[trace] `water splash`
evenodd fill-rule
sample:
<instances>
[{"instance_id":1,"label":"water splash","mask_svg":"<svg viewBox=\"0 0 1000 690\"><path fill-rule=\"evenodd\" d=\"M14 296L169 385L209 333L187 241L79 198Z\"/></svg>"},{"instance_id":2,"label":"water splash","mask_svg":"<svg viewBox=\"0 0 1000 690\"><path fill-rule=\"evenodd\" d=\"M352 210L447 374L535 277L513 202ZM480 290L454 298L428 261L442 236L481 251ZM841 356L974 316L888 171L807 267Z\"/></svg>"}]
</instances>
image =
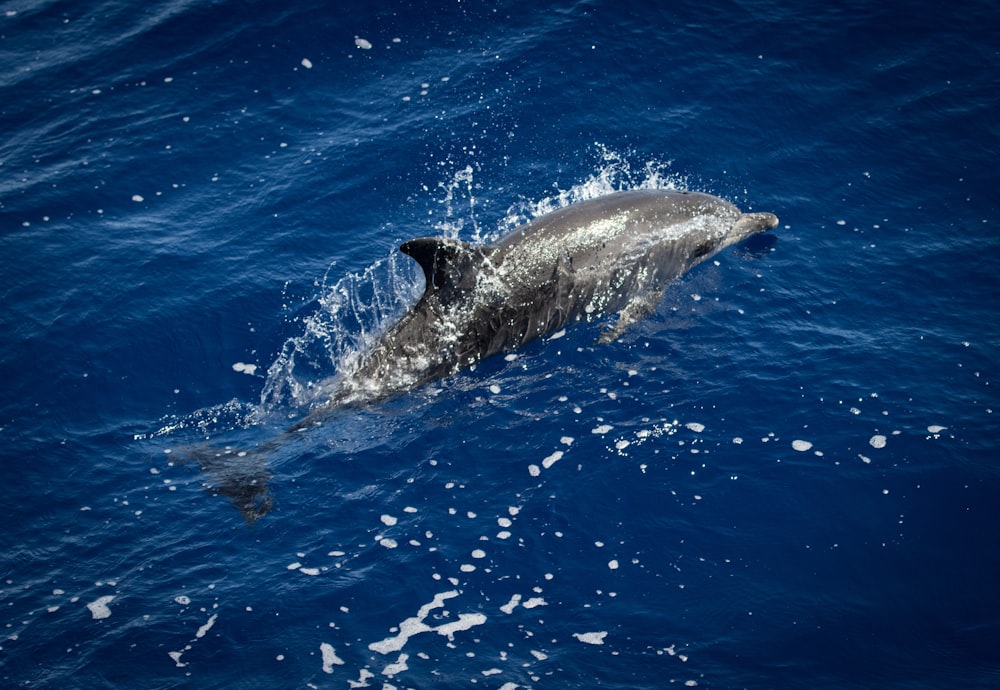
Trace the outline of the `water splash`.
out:
<instances>
[{"instance_id":1,"label":"water splash","mask_svg":"<svg viewBox=\"0 0 1000 690\"><path fill-rule=\"evenodd\" d=\"M169 436L176 433L193 431L203 438L212 437L216 432L248 428L261 424L260 409L253 404L235 399L227 402L200 409L182 416L170 415L161 418L157 429L147 433L133 433L133 440L138 441L164 436Z\"/></svg>"},{"instance_id":2,"label":"water splash","mask_svg":"<svg viewBox=\"0 0 1000 690\"><path fill-rule=\"evenodd\" d=\"M606 195L618 191L645 189L687 189L687 178L670 172L671 162L652 159L635 163L636 153L629 151L622 152L614 150L596 141L593 148L596 158L594 171L583 181L564 189L554 183L555 192L536 201L524 201L514 204L499 224L493 239L535 218L572 204Z\"/></svg>"},{"instance_id":3,"label":"water splash","mask_svg":"<svg viewBox=\"0 0 1000 690\"><path fill-rule=\"evenodd\" d=\"M423 276L413 260L394 250L360 273L349 274L331 283L328 278L336 265L331 265L319 285L320 291L314 311L297 319L303 327L301 333L288 339L269 369L259 404L264 415L290 408L297 412L325 402L342 381L356 371L363 357L384 330L417 301L423 289ZM597 143L595 169L584 181L563 189L556 184L554 193L536 201L521 201L513 204L492 230L482 228L477 218L478 206L476 176L478 172L471 164L458 169L437 185L442 212L433 226L438 235L451 238L462 237L476 243L487 242L534 218L574 203L629 189L675 189L683 186L685 179L669 172L670 163L653 160L635 163L633 153L616 151Z\"/></svg>"},{"instance_id":4,"label":"water splash","mask_svg":"<svg viewBox=\"0 0 1000 690\"><path fill-rule=\"evenodd\" d=\"M360 273L349 274L332 283L327 281L332 265L322 281L315 311L298 319L303 327L302 333L286 340L276 360L269 366L260 404L263 414L269 414L283 408L305 408L320 400L335 386L334 382L355 368L361 353L373 343L379 333L418 299L423 287L423 277L412 259L394 251Z\"/></svg>"}]
</instances>

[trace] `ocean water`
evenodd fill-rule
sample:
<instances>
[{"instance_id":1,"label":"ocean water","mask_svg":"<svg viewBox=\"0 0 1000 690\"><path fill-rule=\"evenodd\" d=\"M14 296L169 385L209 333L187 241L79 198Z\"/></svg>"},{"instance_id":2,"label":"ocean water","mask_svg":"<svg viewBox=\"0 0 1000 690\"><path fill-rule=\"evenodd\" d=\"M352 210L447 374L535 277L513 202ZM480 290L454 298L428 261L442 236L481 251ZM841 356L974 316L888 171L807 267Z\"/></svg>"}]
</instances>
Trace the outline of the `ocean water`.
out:
<instances>
[{"instance_id":1,"label":"ocean water","mask_svg":"<svg viewBox=\"0 0 1000 690\"><path fill-rule=\"evenodd\" d=\"M0 686L16 688L422 688L429 687L986 688L1000 686L1000 394L1000 241L996 163L1000 147L1000 9L985 0L933 3L727 1L647 3L611 1L390 3L3 0L0 4L0 479L8 505L0 540ZM397 245L428 234L485 242L544 211L612 191L642 186L701 190L782 219L773 233L722 253L672 284L656 311L612 343L596 345L602 324L585 324L381 404L344 410L270 453L254 452L309 410L322 384L420 295L422 276ZM220 489L232 472L267 485L274 506L250 525ZM185 458L225 446L246 452L215 471Z\"/></svg>"}]
</instances>

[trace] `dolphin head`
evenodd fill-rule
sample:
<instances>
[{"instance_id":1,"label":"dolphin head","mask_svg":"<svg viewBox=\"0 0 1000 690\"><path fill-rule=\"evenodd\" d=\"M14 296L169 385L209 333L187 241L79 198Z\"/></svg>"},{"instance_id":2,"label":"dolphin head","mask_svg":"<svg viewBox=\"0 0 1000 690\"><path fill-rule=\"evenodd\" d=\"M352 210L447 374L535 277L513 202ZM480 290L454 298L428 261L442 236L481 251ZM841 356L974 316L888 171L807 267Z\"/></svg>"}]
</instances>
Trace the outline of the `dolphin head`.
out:
<instances>
[{"instance_id":1,"label":"dolphin head","mask_svg":"<svg viewBox=\"0 0 1000 690\"><path fill-rule=\"evenodd\" d=\"M713 233L699 236L690 250L689 262L686 266L685 270L703 261L724 249L737 244L755 235L776 227L779 222L777 216L771 213L738 213L736 219L725 233Z\"/></svg>"}]
</instances>

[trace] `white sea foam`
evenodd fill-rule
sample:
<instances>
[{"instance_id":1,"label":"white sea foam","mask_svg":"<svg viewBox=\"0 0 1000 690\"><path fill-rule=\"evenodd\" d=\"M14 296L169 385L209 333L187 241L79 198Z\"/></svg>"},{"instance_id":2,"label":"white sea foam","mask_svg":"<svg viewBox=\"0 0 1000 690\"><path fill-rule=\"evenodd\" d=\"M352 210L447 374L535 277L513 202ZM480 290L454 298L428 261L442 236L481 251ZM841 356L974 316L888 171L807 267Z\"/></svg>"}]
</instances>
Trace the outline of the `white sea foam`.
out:
<instances>
[{"instance_id":1,"label":"white sea foam","mask_svg":"<svg viewBox=\"0 0 1000 690\"><path fill-rule=\"evenodd\" d=\"M93 618L98 620L110 617L111 611L108 605L115 597L112 595L104 595L86 605L90 611Z\"/></svg>"},{"instance_id":2,"label":"white sea foam","mask_svg":"<svg viewBox=\"0 0 1000 690\"><path fill-rule=\"evenodd\" d=\"M333 646L328 643L324 642L320 644L322 664L322 672L329 674L333 674L333 665L344 665L344 661L338 657Z\"/></svg>"},{"instance_id":3,"label":"white sea foam","mask_svg":"<svg viewBox=\"0 0 1000 690\"><path fill-rule=\"evenodd\" d=\"M398 627L399 632L394 636L369 644L369 649L382 654L387 654L401 650L412 636L425 632L436 632L449 638L453 639L455 633L469 629L475 626L484 624L487 619L485 615L480 613L466 613L460 614L457 620L440 624L434 627L427 625L425 620L433 610L443 607L446 600L459 596L459 592L454 590L440 593L436 595L431 602L420 607L416 616L408 618L401 622Z\"/></svg>"},{"instance_id":4,"label":"white sea foam","mask_svg":"<svg viewBox=\"0 0 1000 690\"><path fill-rule=\"evenodd\" d=\"M213 627L218 618L218 614L212 614L209 618L205 624L199 627L195 634L195 638L199 639L205 636L209 630Z\"/></svg>"},{"instance_id":5,"label":"white sea foam","mask_svg":"<svg viewBox=\"0 0 1000 690\"><path fill-rule=\"evenodd\" d=\"M599 632L573 633L573 637L574 637L581 642L592 645L604 645L604 640L607 635L607 631L601 631Z\"/></svg>"}]
</instances>

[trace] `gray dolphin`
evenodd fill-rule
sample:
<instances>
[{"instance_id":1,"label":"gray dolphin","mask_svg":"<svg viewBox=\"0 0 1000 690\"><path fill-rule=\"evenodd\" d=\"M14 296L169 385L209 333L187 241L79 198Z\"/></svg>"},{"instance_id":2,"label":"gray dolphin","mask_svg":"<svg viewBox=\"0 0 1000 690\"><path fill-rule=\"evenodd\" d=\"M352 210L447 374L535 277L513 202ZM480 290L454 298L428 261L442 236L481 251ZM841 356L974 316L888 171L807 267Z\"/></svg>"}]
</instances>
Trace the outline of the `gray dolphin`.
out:
<instances>
[{"instance_id":1,"label":"gray dolphin","mask_svg":"<svg viewBox=\"0 0 1000 690\"><path fill-rule=\"evenodd\" d=\"M399 249L419 262L427 284L416 305L385 332L350 373L338 379L326 406L376 401L458 371L496 353L512 350L578 320L589 320L617 312L617 323L605 331L600 340L613 341L630 323L655 309L668 283L721 250L777 225L779 219L771 213L743 213L728 201L703 193L663 190L623 191L574 204L535 219L488 245L477 246L446 238L419 238L404 243ZM297 427L317 419L312 414Z\"/></svg>"},{"instance_id":2,"label":"gray dolphin","mask_svg":"<svg viewBox=\"0 0 1000 690\"><path fill-rule=\"evenodd\" d=\"M446 238L417 238L404 243L399 249L420 263L427 285L419 300L344 372L320 386L322 402L307 416L249 454L231 450L191 452L217 492L230 496L249 523L269 511L272 499L267 486L266 454L291 439L295 433L321 423L342 406L379 401L455 372L499 352L511 350L581 319L587 321L618 312L617 322L603 333L601 341L615 340L631 322L655 309L668 283L721 250L779 224L772 213L743 213L728 201L703 193L663 190L637 190L620 192L573 204L530 221L491 244L478 246Z\"/></svg>"}]
</instances>

